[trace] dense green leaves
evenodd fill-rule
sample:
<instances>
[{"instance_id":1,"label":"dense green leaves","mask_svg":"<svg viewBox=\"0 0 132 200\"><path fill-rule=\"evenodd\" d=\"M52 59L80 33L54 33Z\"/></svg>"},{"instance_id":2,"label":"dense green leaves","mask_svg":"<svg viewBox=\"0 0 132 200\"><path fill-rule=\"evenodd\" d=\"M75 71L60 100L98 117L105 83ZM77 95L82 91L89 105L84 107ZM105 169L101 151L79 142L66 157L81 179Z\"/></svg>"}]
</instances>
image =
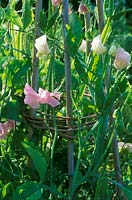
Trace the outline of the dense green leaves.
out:
<instances>
[{"instance_id":1,"label":"dense green leaves","mask_svg":"<svg viewBox=\"0 0 132 200\"><path fill-rule=\"evenodd\" d=\"M69 16L69 25L66 26L66 39L68 51L68 54L72 56L73 57L75 56L79 47L81 43L82 37L82 23L80 19L77 14L73 13Z\"/></svg>"},{"instance_id":2,"label":"dense green leaves","mask_svg":"<svg viewBox=\"0 0 132 200\"><path fill-rule=\"evenodd\" d=\"M76 56L75 61L75 69L76 69L79 76L82 81L86 84L88 84L88 76L86 72L86 67L85 63L82 63L84 62L80 60L82 59L78 59L80 58Z\"/></svg>"},{"instance_id":3,"label":"dense green leaves","mask_svg":"<svg viewBox=\"0 0 132 200\"><path fill-rule=\"evenodd\" d=\"M46 14L44 10L43 9L40 13L39 18L39 25L43 32L44 31L46 30L47 22L47 18Z\"/></svg>"},{"instance_id":4,"label":"dense green leaves","mask_svg":"<svg viewBox=\"0 0 132 200\"><path fill-rule=\"evenodd\" d=\"M19 15L16 10L12 7L11 6L9 7L8 8L6 13L8 18L12 23L16 25L21 29L23 28L23 24L21 19Z\"/></svg>"},{"instance_id":5,"label":"dense green leaves","mask_svg":"<svg viewBox=\"0 0 132 200\"><path fill-rule=\"evenodd\" d=\"M25 199L30 200L38 200L42 197L43 191L42 185L41 184L36 182L30 181L31 182L27 182L18 187L14 193L13 194L13 200L21 200Z\"/></svg>"},{"instance_id":6,"label":"dense green leaves","mask_svg":"<svg viewBox=\"0 0 132 200\"><path fill-rule=\"evenodd\" d=\"M22 99L20 99L16 97L17 98L15 98L11 101L7 102L7 104L3 107L2 112L2 116L8 119L11 119L17 121L21 121L21 115L24 110L24 103L20 100Z\"/></svg>"}]
</instances>

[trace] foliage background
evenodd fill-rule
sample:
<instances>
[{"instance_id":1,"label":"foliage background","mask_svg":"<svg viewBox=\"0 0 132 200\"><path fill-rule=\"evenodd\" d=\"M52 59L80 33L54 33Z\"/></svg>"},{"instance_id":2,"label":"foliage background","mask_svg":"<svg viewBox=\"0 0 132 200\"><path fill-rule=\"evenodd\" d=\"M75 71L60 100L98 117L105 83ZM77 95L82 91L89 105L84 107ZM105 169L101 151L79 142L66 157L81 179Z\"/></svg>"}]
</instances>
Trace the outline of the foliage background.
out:
<instances>
[{"instance_id":1,"label":"foliage background","mask_svg":"<svg viewBox=\"0 0 132 200\"><path fill-rule=\"evenodd\" d=\"M132 199L132 176L131 172L132 164L131 160L132 158L131 152L126 149L120 150L120 158L122 177L122 183L118 182L115 177L115 169L112 142L114 133L116 129L118 142L130 143L132 136L132 120L131 116L132 112L131 76L132 72L130 68L118 74L113 67L111 71L111 84L107 98L104 95L104 83L107 65L112 65L112 59L106 55L103 59L91 53L88 60L86 60L86 55L78 50L82 40L85 36L84 23L84 19L82 15L78 15L77 11L80 1L70 1L74 14L69 17L70 25L67 41L71 58L73 115L78 119L78 131L74 133L77 138L74 143L75 172L71 191L68 190L69 180L67 162L68 164L67 151L67 139L62 136L57 135L57 128L53 131L46 130L35 128L36 118L31 124L22 116L30 114L30 108L24 104L24 96L23 89L26 82L32 83L33 50L35 37L34 33L35 1L0 1L0 89L1 93L0 108L0 116L1 122L9 119L16 120L16 129L11 131L6 139L0 141L0 199L4 200L29 199L96 199L119 199L118 194L118 187L123 191L123 198ZM39 73L38 86L51 90L56 89L62 93L61 104L54 110L45 105L40 108L41 112L37 112L37 118L44 118L43 113L49 113L54 116L52 123L56 128L56 116L66 116L65 97L65 79L64 58L62 30L62 19L60 13L61 8L55 10L47 6L48 1L43 1L43 10L40 15L39 20L39 26L42 34L48 34L48 41L52 54L43 60L39 60ZM128 12L132 5L130 1L116 1L104 1L105 11L105 22L108 22L108 17L113 14L113 20L108 24L109 28L103 33L106 38L105 44L109 47L113 39L131 54L132 48L132 29L131 10ZM89 31L89 36L90 42L99 33L96 2L91 0L90 4L91 18L91 27ZM92 127L80 129L80 125L83 121L82 118L96 113L97 118L90 119L92 123ZM107 130L108 116L114 104L115 110L114 119ZM116 14L110 13L109 6L113 2L114 6L112 11ZM75 46L71 43L73 36L76 40ZM31 139L29 134L32 129L34 137ZM84 95L90 92L91 97ZM46 12L49 8L49 13Z\"/></svg>"}]
</instances>

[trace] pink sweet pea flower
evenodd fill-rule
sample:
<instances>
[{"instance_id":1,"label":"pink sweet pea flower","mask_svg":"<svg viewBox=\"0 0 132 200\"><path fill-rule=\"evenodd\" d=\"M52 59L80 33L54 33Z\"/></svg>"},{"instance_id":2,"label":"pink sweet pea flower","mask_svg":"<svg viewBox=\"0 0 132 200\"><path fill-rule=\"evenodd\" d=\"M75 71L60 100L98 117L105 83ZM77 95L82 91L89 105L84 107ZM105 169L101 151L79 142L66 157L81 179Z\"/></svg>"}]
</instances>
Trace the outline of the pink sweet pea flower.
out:
<instances>
[{"instance_id":1,"label":"pink sweet pea flower","mask_svg":"<svg viewBox=\"0 0 132 200\"><path fill-rule=\"evenodd\" d=\"M39 107L40 102L40 98L38 94L32 89L28 83L26 83L24 90L24 94L26 95L24 101L24 103L29 105L30 107L34 109L38 109Z\"/></svg>"},{"instance_id":2,"label":"pink sweet pea flower","mask_svg":"<svg viewBox=\"0 0 132 200\"><path fill-rule=\"evenodd\" d=\"M58 100L60 100L60 93L56 92L52 93L48 92L48 90L44 90L41 88L39 88L39 93L37 93L32 89L28 83L26 83L24 90L24 94L26 95L24 101L24 103L29 105L30 107L34 109L38 109L41 103L42 104L49 104L50 106L55 107L59 105L60 104Z\"/></svg>"},{"instance_id":3,"label":"pink sweet pea flower","mask_svg":"<svg viewBox=\"0 0 132 200\"><path fill-rule=\"evenodd\" d=\"M118 48L115 55L114 65L116 69L121 70L125 68L130 64L130 58L131 60L130 55L130 54L122 48Z\"/></svg>"},{"instance_id":4,"label":"pink sweet pea flower","mask_svg":"<svg viewBox=\"0 0 132 200\"><path fill-rule=\"evenodd\" d=\"M51 0L53 6L55 7L59 5L62 1L63 0Z\"/></svg>"},{"instance_id":5,"label":"pink sweet pea flower","mask_svg":"<svg viewBox=\"0 0 132 200\"><path fill-rule=\"evenodd\" d=\"M56 92L57 93L51 93L47 91L49 90L44 90L41 88L39 88L40 102L42 105L43 103L46 104L44 103L51 105L49 106L55 107L59 105L60 104L58 100L60 99L60 94Z\"/></svg>"},{"instance_id":6,"label":"pink sweet pea flower","mask_svg":"<svg viewBox=\"0 0 132 200\"><path fill-rule=\"evenodd\" d=\"M88 12L88 10L85 4L81 3L80 4L78 9L78 13L79 12L82 14L87 14Z\"/></svg>"},{"instance_id":7,"label":"pink sweet pea flower","mask_svg":"<svg viewBox=\"0 0 132 200\"><path fill-rule=\"evenodd\" d=\"M13 120L8 120L8 121L4 123L0 123L0 139L5 139L10 130L15 128L15 121Z\"/></svg>"}]
</instances>

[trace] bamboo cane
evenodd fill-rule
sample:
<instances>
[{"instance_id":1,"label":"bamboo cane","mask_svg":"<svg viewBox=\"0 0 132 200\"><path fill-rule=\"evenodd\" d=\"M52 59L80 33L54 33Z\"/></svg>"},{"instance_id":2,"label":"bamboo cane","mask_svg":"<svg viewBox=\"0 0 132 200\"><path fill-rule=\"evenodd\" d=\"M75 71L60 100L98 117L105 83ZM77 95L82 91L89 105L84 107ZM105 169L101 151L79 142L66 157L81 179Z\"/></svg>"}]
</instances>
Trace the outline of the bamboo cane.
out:
<instances>
[{"instance_id":1,"label":"bamboo cane","mask_svg":"<svg viewBox=\"0 0 132 200\"><path fill-rule=\"evenodd\" d=\"M37 51L35 47L34 46L34 51L32 65L32 87L36 92L38 88L39 69L39 60L36 56ZM38 25L39 15L40 12L42 8L42 0L37 0L36 2L35 17L35 21L34 36L35 34L34 42L36 38L40 36L40 33L41 31ZM33 129L30 128L29 133L29 138L34 141L35 141L35 138L33 138ZM35 110L31 108L30 111L31 116L34 117L36 116L36 110Z\"/></svg>"},{"instance_id":2,"label":"bamboo cane","mask_svg":"<svg viewBox=\"0 0 132 200\"><path fill-rule=\"evenodd\" d=\"M72 82L71 69L70 56L68 54L68 49L66 39L66 26L68 23L68 0L63 0L63 25L64 43L64 55L65 69L66 85L65 84L66 90L66 110L67 120L67 124L69 128L71 127L73 123L72 120L72 106L71 89ZM69 183L69 190L71 187L72 181L74 173L74 145L72 140L69 140L68 143L68 165ZM72 135L72 131L68 132L69 135Z\"/></svg>"}]
</instances>

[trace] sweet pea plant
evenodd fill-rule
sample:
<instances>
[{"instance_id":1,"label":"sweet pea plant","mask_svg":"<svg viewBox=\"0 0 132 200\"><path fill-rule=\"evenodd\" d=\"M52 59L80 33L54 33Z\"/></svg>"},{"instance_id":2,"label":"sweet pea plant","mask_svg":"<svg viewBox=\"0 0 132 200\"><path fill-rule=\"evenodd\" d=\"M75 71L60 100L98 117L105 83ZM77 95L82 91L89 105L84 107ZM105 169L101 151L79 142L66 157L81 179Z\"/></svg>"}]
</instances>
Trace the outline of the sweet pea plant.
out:
<instances>
[{"instance_id":1,"label":"sweet pea plant","mask_svg":"<svg viewBox=\"0 0 132 200\"><path fill-rule=\"evenodd\" d=\"M47 200L62 199L72 200L83 199L91 200L132 199L132 180L131 169L132 165L131 161L132 157L131 142L132 137L131 102L132 97L131 90L131 60L132 40L131 29L126 22L126 14L132 13L132 9L128 9L124 8L115 0L104 1L100 0L93 1L85 0L80 1L56 0L43 1L39 0L34 1L30 0L18 1L12 0L7 3L0 1L0 8L0 89L1 93L0 110L0 189L0 199L5 200L21 200L28 199L39 200L43 199Z\"/></svg>"}]
</instances>

